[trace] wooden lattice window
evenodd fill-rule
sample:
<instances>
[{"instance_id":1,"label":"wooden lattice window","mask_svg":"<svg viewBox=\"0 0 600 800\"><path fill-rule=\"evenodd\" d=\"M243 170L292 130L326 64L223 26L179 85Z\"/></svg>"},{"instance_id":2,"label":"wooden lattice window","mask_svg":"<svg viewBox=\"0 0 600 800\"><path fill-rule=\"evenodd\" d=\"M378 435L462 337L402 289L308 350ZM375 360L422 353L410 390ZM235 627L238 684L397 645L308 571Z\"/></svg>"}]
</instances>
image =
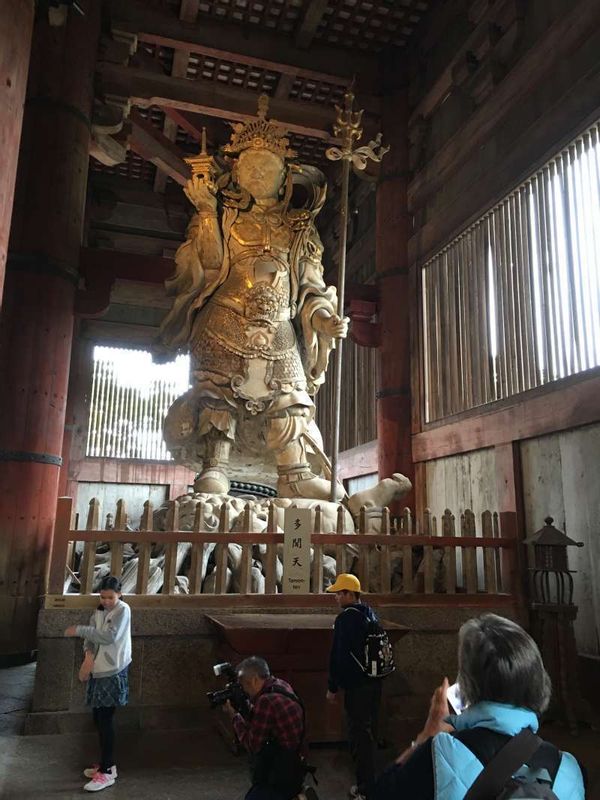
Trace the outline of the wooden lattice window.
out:
<instances>
[{"instance_id":1,"label":"wooden lattice window","mask_svg":"<svg viewBox=\"0 0 600 800\"><path fill-rule=\"evenodd\" d=\"M429 422L508 397L600 365L600 122L584 133L421 267L422 337L425 419Z\"/></svg>"},{"instance_id":2,"label":"wooden lattice window","mask_svg":"<svg viewBox=\"0 0 600 800\"><path fill-rule=\"evenodd\" d=\"M162 425L168 409L174 400L189 388L189 357L180 355L175 361L165 364L153 364L151 353L144 351L97 346L93 350L93 373L90 400L86 456L98 457L155 460L171 460L170 455L163 440Z\"/></svg>"},{"instance_id":3,"label":"wooden lattice window","mask_svg":"<svg viewBox=\"0 0 600 800\"><path fill-rule=\"evenodd\" d=\"M376 411L376 391L379 384L378 375L378 353L376 349L362 347L347 338L344 348L344 357L342 375L342 388L340 398L341 412L339 449L343 451L371 441L377 438ZM325 382L321 387L316 397L316 420L323 437L326 452L331 452L335 401L333 374L333 354Z\"/></svg>"}]
</instances>

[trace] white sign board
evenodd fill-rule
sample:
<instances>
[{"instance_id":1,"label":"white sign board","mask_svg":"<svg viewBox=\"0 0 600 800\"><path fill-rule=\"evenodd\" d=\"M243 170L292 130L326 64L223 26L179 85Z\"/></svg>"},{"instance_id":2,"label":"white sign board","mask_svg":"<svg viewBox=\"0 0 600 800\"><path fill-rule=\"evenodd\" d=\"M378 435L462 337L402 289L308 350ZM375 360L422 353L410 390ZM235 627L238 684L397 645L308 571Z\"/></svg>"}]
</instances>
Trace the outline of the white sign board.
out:
<instances>
[{"instance_id":1,"label":"white sign board","mask_svg":"<svg viewBox=\"0 0 600 800\"><path fill-rule=\"evenodd\" d=\"M310 549L312 526L312 513L310 509L286 508L284 514L284 548L282 593L310 594Z\"/></svg>"}]
</instances>

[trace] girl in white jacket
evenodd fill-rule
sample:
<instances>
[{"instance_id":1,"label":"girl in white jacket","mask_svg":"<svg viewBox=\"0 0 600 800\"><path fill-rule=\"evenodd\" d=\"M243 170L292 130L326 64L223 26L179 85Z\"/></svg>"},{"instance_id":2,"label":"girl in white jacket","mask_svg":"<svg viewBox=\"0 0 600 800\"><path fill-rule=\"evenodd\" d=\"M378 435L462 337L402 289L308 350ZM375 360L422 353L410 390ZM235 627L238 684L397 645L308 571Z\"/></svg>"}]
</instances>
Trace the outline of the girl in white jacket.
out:
<instances>
[{"instance_id":1,"label":"girl in white jacket","mask_svg":"<svg viewBox=\"0 0 600 800\"><path fill-rule=\"evenodd\" d=\"M114 743L113 719L116 706L125 706L128 701L128 669L131 662L131 609L121 598L121 583L116 577L110 576L103 579L100 589L100 604L92 615L89 625L72 626L66 629L65 636L78 636L84 638L84 658L79 674L80 681L87 681L86 704L92 707L95 724L99 733L100 747L100 763L84 770L84 776L91 779L84 786L85 791L99 791L114 784L117 776L113 753Z\"/></svg>"}]
</instances>

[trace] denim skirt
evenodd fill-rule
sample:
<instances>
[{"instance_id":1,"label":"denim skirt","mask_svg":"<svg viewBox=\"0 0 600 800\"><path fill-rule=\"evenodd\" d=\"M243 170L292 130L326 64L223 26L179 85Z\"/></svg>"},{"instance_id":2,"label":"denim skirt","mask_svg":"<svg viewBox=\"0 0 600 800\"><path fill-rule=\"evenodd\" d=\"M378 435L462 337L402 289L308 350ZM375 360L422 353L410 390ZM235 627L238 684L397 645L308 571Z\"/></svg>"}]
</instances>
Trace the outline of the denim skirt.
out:
<instances>
[{"instance_id":1,"label":"denim skirt","mask_svg":"<svg viewBox=\"0 0 600 800\"><path fill-rule=\"evenodd\" d=\"M125 667L121 672L114 676L95 678L92 675L87 682L86 697L86 705L93 707L91 708L106 707L123 706L127 705L129 693L128 674L129 667Z\"/></svg>"}]
</instances>

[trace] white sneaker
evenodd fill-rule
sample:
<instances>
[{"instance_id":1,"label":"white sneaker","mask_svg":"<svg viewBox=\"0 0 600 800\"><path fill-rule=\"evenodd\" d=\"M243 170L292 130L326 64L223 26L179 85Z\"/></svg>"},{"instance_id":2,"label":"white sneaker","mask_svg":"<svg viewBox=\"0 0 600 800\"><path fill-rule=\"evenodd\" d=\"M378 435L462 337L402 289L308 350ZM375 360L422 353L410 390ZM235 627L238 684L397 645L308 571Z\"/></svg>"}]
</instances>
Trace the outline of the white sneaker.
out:
<instances>
[{"instance_id":1,"label":"white sneaker","mask_svg":"<svg viewBox=\"0 0 600 800\"><path fill-rule=\"evenodd\" d=\"M349 797L353 800L366 800L366 796L361 793L357 785L351 785L349 792Z\"/></svg>"},{"instance_id":2,"label":"white sneaker","mask_svg":"<svg viewBox=\"0 0 600 800\"><path fill-rule=\"evenodd\" d=\"M93 778L96 773L99 770L100 766L99 764L93 764L90 768L84 769L83 773L84 777L89 778ZM118 776L116 765L111 766L111 773L115 780Z\"/></svg>"},{"instance_id":3,"label":"white sneaker","mask_svg":"<svg viewBox=\"0 0 600 800\"><path fill-rule=\"evenodd\" d=\"M85 784L83 788L85 791L94 792L100 791L115 784L115 777L109 773L104 773L97 771L89 782Z\"/></svg>"},{"instance_id":4,"label":"white sneaker","mask_svg":"<svg viewBox=\"0 0 600 800\"><path fill-rule=\"evenodd\" d=\"M316 792L314 788L310 787L305 787L302 793L298 796L298 800L319 800Z\"/></svg>"}]
</instances>

